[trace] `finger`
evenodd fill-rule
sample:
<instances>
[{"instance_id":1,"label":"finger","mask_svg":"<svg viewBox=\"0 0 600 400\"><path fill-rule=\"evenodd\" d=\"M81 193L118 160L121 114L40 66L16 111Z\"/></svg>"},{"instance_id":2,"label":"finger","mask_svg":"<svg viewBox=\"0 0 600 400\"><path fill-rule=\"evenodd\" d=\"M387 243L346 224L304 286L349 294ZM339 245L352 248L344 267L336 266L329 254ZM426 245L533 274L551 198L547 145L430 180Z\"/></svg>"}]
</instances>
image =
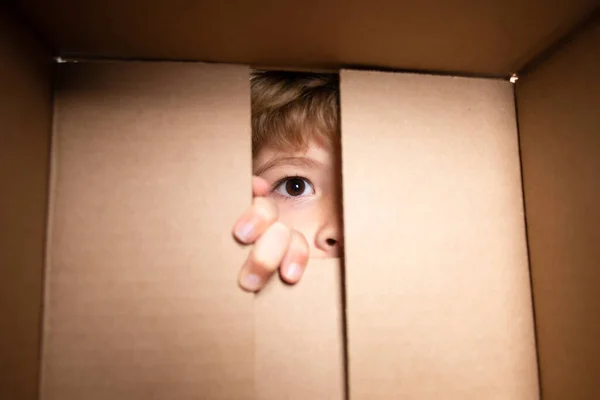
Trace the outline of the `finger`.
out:
<instances>
[{"instance_id":1,"label":"finger","mask_svg":"<svg viewBox=\"0 0 600 400\"><path fill-rule=\"evenodd\" d=\"M304 235L297 231L293 230L291 233L291 238L287 253L285 255L282 261L280 271L281 278L286 282L290 284L296 284L302 277L308 262L309 256L309 248L308 243Z\"/></svg>"},{"instance_id":2,"label":"finger","mask_svg":"<svg viewBox=\"0 0 600 400\"><path fill-rule=\"evenodd\" d=\"M266 196L269 194L270 188L268 182L264 179L258 176L253 176L252 179L252 185L253 195L254 197L259 196Z\"/></svg>"},{"instance_id":3,"label":"finger","mask_svg":"<svg viewBox=\"0 0 600 400\"><path fill-rule=\"evenodd\" d=\"M239 284L243 289L254 292L260 290L271 276L279 267L289 247L291 238L291 232L289 228L280 222L277 222L272 225L267 230L256 242L240 273L239 280Z\"/></svg>"},{"instance_id":4,"label":"finger","mask_svg":"<svg viewBox=\"0 0 600 400\"><path fill-rule=\"evenodd\" d=\"M257 240L278 218L278 213L276 205L269 199L262 197L255 197L253 200L252 205L240 218L235 224L233 232L235 238L237 238L241 243L250 244Z\"/></svg>"}]
</instances>

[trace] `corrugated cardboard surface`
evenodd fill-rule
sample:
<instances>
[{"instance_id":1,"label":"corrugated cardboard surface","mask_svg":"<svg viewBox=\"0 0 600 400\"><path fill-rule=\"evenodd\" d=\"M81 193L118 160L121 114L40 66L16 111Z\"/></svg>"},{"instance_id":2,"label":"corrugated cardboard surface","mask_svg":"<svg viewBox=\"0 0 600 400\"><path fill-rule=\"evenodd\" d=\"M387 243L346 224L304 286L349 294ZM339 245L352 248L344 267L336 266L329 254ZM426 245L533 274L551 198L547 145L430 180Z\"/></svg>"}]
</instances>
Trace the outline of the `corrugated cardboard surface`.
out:
<instances>
[{"instance_id":1,"label":"corrugated cardboard surface","mask_svg":"<svg viewBox=\"0 0 600 400\"><path fill-rule=\"evenodd\" d=\"M517 71L530 59L563 35L585 15L598 5L598 0L471 0L453 1L437 0L419 1L373 0L329 0L286 2L266 0L159 1L79 0L12 0L64 54L135 58L179 59L295 67L317 67L362 66L502 75L508 75Z\"/></svg>"},{"instance_id":2,"label":"corrugated cardboard surface","mask_svg":"<svg viewBox=\"0 0 600 400\"><path fill-rule=\"evenodd\" d=\"M50 82L51 68L49 53L23 28L0 8L0 240L0 399L36 399L39 364L39 356L42 286L46 226L48 161L49 155L52 109Z\"/></svg>"},{"instance_id":3,"label":"corrugated cardboard surface","mask_svg":"<svg viewBox=\"0 0 600 400\"><path fill-rule=\"evenodd\" d=\"M516 122L512 86L505 81L387 73L342 71L341 90L346 272L350 391L351 399L538 399L538 388L532 311L522 198Z\"/></svg>"},{"instance_id":4,"label":"corrugated cardboard surface","mask_svg":"<svg viewBox=\"0 0 600 400\"><path fill-rule=\"evenodd\" d=\"M253 296L241 291L236 284L237 271L247 253L232 240L231 227L240 212L251 202L249 72L247 67L159 63L82 63L61 65L56 96L52 189L42 379L43 399L236 399L253 398Z\"/></svg>"},{"instance_id":5,"label":"corrugated cardboard surface","mask_svg":"<svg viewBox=\"0 0 600 400\"><path fill-rule=\"evenodd\" d=\"M255 328L256 400L305 400L309 399L330 400L344 400L344 350L342 310L341 265L339 259L311 259L301 282L295 286L288 286L275 279L257 296L255 308L256 317Z\"/></svg>"},{"instance_id":6,"label":"corrugated cardboard surface","mask_svg":"<svg viewBox=\"0 0 600 400\"><path fill-rule=\"evenodd\" d=\"M235 282L246 253L235 244L230 230L236 218L250 203L251 169L249 71L244 67L199 64L115 62L66 64L60 66L56 103L52 196L43 361L43 399L253 399L268 400L316 398L341 400L344 392L343 334L339 260L312 260L300 285L289 287L274 278L267 288L256 296L242 292Z\"/></svg>"},{"instance_id":7,"label":"corrugated cardboard surface","mask_svg":"<svg viewBox=\"0 0 600 400\"><path fill-rule=\"evenodd\" d=\"M600 399L600 229L600 112L600 19L593 25L533 72L520 81L517 87L518 109L522 154L528 229L541 374L542 393L545 399Z\"/></svg>"}]
</instances>

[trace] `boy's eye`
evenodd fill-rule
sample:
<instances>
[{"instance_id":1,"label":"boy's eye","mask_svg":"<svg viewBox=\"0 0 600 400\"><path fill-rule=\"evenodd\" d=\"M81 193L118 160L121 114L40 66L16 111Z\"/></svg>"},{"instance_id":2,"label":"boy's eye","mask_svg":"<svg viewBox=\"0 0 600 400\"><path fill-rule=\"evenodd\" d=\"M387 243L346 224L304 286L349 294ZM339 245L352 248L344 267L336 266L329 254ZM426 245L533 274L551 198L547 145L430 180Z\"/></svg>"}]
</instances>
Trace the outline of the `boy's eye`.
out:
<instances>
[{"instance_id":1,"label":"boy's eye","mask_svg":"<svg viewBox=\"0 0 600 400\"><path fill-rule=\"evenodd\" d=\"M291 177L280 182L274 191L280 195L287 197L294 197L307 196L315 194L314 189L309 181L303 178L297 177Z\"/></svg>"}]
</instances>

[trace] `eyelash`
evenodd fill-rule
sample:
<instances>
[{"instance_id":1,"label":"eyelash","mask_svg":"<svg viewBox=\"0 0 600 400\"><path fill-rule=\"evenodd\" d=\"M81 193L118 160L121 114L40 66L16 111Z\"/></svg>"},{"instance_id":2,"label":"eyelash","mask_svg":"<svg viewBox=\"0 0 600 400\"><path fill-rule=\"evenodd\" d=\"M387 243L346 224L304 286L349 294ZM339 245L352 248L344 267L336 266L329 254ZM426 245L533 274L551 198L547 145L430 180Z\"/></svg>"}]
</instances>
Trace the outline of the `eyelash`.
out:
<instances>
[{"instance_id":1,"label":"eyelash","mask_svg":"<svg viewBox=\"0 0 600 400\"><path fill-rule=\"evenodd\" d=\"M292 179L296 178L304 180L315 190L315 188L312 182L308 178L298 175L288 175L286 174L285 176L278 180L271 186L270 193L273 194L277 194L276 190L281 184L290 179ZM303 197L297 198L299 197L290 197L286 196L278 195L278 197L282 198L286 201L297 201Z\"/></svg>"}]
</instances>

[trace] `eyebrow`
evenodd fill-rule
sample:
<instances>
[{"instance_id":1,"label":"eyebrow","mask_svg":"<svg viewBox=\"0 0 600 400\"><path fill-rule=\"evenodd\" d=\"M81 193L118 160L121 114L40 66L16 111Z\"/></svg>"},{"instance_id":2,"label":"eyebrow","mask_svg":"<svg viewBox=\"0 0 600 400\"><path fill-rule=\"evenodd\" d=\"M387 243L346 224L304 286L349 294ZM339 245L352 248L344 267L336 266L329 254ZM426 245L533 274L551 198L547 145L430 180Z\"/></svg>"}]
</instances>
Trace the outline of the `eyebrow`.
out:
<instances>
[{"instance_id":1,"label":"eyebrow","mask_svg":"<svg viewBox=\"0 0 600 400\"><path fill-rule=\"evenodd\" d=\"M321 163L312 159L305 157L279 157L275 156L255 170L254 175L260 175L269 170L275 167L283 165L290 166L305 167L314 169L318 169L324 167Z\"/></svg>"}]
</instances>

